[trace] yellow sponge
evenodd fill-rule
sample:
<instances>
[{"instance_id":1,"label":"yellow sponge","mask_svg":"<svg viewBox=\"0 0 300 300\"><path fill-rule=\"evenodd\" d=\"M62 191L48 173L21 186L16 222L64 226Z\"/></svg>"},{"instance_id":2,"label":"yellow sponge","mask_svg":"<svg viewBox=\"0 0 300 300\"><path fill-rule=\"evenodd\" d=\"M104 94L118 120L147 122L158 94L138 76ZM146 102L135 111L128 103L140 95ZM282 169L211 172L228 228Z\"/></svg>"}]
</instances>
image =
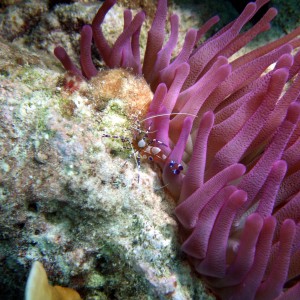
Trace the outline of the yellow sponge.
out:
<instances>
[{"instance_id":1,"label":"yellow sponge","mask_svg":"<svg viewBox=\"0 0 300 300\"><path fill-rule=\"evenodd\" d=\"M32 266L26 285L25 294L25 300L81 300L80 295L76 291L72 289L59 286L51 286L48 282L47 275L43 266L39 261L35 261Z\"/></svg>"}]
</instances>

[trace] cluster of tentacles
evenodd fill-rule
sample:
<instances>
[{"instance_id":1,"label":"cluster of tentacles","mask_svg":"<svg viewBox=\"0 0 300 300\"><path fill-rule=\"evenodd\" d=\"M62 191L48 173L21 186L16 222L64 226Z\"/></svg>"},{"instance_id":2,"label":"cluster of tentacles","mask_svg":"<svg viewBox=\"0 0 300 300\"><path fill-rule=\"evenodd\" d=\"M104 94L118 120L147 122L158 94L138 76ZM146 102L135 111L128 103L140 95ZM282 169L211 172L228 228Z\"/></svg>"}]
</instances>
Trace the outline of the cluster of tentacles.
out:
<instances>
[{"instance_id":1,"label":"cluster of tentacles","mask_svg":"<svg viewBox=\"0 0 300 300\"><path fill-rule=\"evenodd\" d=\"M165 26L167 15L167 0L159 0L156 15L149 32L143 64L140 57L139 37L145 14L141 11L133 17L129 10L124 11L124 29L112 47L102 34L101 25L106 14L117 1L107 0L100 8L91 25L84 26L81 33L81 53L80 58L81 70L74 65L63 48L57 47L54 52L67 70L83 78L89 79L97 74L91 55L92 38L102 58L109 68L127 68L146 79L154 93L147 117L154 117L144 121L146 127L151 126L152 138L162 142L161 147L168 157L161 165L164 183L178 201L175 213L179 223L183 243L182 248L197 272L201 274L212 290L223 299L300 299L300 283L296 283L300 273L300 99L300 52L295 51L300 45L300 27L283 37L236 59L229 63L228 59L257 35L270 28L270 22L278 12L273 7L250 29L241 33L241 29L268 0L258 0L254 3L249 3L239 17L203 43L199 44L201 37L218 21L217 17L212 18L198 30L191 29L187 32L182 50L176 58L170 58L177 42L179 22L177 14L170 17L171 32L165 45ZM184 164L185 171L176 176L170 167L172 161Z\"/></svg>"}]
</instances>

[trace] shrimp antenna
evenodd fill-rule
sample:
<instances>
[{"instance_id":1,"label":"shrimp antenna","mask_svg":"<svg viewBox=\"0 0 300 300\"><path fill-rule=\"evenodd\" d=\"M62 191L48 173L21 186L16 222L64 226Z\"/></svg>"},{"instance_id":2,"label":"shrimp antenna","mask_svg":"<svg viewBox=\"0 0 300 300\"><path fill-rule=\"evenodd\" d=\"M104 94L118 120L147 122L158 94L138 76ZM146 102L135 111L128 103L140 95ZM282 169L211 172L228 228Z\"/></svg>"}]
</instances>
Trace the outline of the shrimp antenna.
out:
<instances>
[{"instance_id":1,"label":"shrimp antenna","mask_svg":"<svg viewBox=\"0 0 300 300\"><path fill-rule=\"evenodd\" d=\"M148 117L140 121L140 123L144 122L150 119L163 116L181 115L183 115L192 116L196 118L198 116L193 114L187 113L171 113L169 114L160 114Z\"/></svg>"},{"instance_id":2,"label":"shrimp antenna","mask_svg":"<svg viewBox=\"0 0 300 300\"><path fill-rule=\"evenodd\" d=\"M142 133L149 134L150 133L154 133L158 131L159 130L149 131L145 131L138 128L139 127L130 126L130 128L134 129Z\"/></svg>"}]
</instances>

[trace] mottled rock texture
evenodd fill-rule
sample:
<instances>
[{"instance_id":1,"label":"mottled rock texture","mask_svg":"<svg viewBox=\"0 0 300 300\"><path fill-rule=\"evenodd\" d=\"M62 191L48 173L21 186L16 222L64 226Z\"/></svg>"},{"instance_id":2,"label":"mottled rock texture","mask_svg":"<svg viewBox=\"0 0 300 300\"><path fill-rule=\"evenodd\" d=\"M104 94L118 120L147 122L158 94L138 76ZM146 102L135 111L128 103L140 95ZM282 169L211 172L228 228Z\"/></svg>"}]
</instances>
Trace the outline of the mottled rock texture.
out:
<instances>
[{"instance_id":1,"label":"mottled rock texture","mask_svg":"<svg viewBox=\"0 0 300 300\"><path fill-rule=\"evenodd\" d=\"M37 9L35 1L5 7L2 15L0 53L0 216L0 299L22 299L29 268L36 259L42 262L52 283L71 287L77 290L84 299L194 299L207 299L207 293L198 278L190 276L191 269L179 250L177 227L173 214L174 207L173 200L162 190L158 167L143 162L139 174L133 160L127 158L129 152L120 141L102 137L103 133L109 131L115 124L113 117L126 123L126 115L123 110L122 100L113 95L106 105L97 108L88 97L88 87L84 87L85 93L65 93L62 87L64 71L51 53L56 42L64 40L71 49L76 49L78 36L67 34L90 20L98 4L75 3L71 5L56 6L51 9L44 3ZM24 27L27 19L32 19L28 27ZM119 128L119 134L124 134L123 128Z\"/></svg>"}]
</instances>

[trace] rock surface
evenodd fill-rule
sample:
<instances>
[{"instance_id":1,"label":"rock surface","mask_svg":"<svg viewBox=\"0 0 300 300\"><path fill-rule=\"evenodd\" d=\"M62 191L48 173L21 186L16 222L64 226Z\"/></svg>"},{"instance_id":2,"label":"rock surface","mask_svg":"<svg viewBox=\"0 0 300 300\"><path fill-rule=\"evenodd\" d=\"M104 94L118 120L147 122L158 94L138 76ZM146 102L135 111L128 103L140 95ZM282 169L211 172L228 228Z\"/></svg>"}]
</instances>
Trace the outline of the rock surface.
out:
<instances>
[{"instance_id":1,"label":"rock surface","mask_svg":"<svg viewBox=\"0 0 300 300\"><path fill-rule=\"evenodd\" d=\"M110 99L109 105L96 110L88 95L80 92L66 93L62 86L64 71L51 53L56 41L63 40L72 43L72 38L64 39L65 34L54 28L59 23L50 10L38 20L41 26L35 26L31 36L22 24L13 28L7 25L0 42L0 137L0 254L0 299L22 299L29 270L34 260L42 262L52 283L75 288L84 299L214 299L208 295L200 280L194 276L187 262L180 251L176 222L173 216L174 202L162 188L157 167L143 162L139 173L133 161L126 159L129 150L122 150L122 143L102 137L103 132L114 124L115 119L108 120L118 112L124 119L124 113L120 107L113 109L123 99ZM76 15L78 7L83 7L83 3L75 3L67 9L76 11L72 14L65 13L63 19ZM89 4L86 10L95 12L95 4ZM50 24L53 31L47 33L44 24ZM18 21L27 19L19 10ZM79 20L77 25L70 25L70 31L84 22ZM49 53L38 49L38 45ZM120 127L120 134L124 133Z\"/></svg>"}]
</instances>

